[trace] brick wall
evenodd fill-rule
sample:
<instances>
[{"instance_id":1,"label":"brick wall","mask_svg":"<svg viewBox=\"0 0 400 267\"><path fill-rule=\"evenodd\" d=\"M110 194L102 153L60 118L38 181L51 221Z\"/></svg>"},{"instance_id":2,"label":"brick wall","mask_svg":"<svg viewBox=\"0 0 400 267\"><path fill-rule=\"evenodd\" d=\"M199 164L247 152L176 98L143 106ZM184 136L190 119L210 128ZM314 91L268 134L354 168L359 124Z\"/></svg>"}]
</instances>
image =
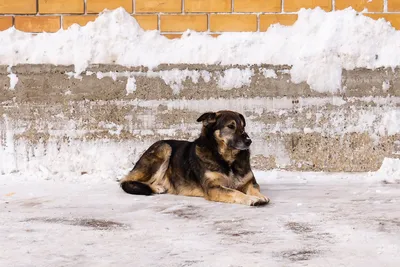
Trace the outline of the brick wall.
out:
<instances>
[{"instance_id":1,"label":"brick wall","mask_svg":"<svg viewBox=\"0 0 400 267\"><path fill-rule=\"evenodd\" d=\"M66 29L75 22L81 25L94 20L99 12L106 8L113 9L122 6L132 15L145 30L159 30L169 38L179 37L182 32L188 29L199 31L208 31L214 35L228 31L266 31L271 24L278 23L285 25L292 25L297 19L297 12L301 7L310 8L318 6L327 11L343 9L350 6L359 11L368 8L366 15L375 19L384 18L392 23L395 28L400 29L400 0L274 0L0 0L0 30L4 30L14 25L17 29L28 32L54 32L62 28Z\"/></svg>"}]
</instances>

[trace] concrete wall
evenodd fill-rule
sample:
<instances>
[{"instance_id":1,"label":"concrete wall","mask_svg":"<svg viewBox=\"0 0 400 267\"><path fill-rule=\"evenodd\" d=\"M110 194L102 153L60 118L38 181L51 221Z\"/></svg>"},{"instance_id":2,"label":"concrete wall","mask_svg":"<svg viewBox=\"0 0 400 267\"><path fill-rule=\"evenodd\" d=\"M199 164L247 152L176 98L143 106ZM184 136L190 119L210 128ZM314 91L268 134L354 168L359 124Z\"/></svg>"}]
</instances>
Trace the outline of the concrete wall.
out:
<instances>
[{"instance_id":1,"label":"concrete wall","mask_svg":"<svg viewBox=\"0 0 400 267\"><path fill-rule=\"evenodd\" d=\"M33 170L89 172L131 168L133 163L149 144L162 138L195 139L201 127L195 120L201 113L212 110L230 109L242 112L248 121L248 131L254 142L252 146L252 161L255 168L262 169L281 168L291 170L318 171L373 171L379 168L384 157L398 157L400 152L400 72L396 70L364 70L344 71L342 80L345 91L337 94L319 93L310 89L306 83L291 84L287 66L251 66L252 76L243 78L240 88L221 88L219 80L224 70L233 68L244 69L248 67L236 66L229 67L192 65L161 66L152 71L141 68L126 68L119 66L91 66L87 73L77 78L72 77L73 67L61 67L46 65L19 65L11 69L18 79L15 89L10 89L10 70L5 66L0 66L0 156L2 173ZM172 74L180 73L181 79L169 80Z\"/></svg>"},{"instance_id":2,"label":"concrete wall","mask_svg":"<svg viewBox=\"0 0 400 267\"><path fill-rule=\"evenodd\" d=\"M163 0L61 0L1 0L0 5L0 31L13 26L22 31L31 32L54 32L62 28L66 29L74 23L84 25L95 19L98 14L106 8L111 9L122 7L129 13L133 15L143 29L148 30L158 30L168 38L177 38L188 29L215 34L222 32L259 31L266 31L271 24L279 23L283 25L292 25L297 19L297 12L302 8L311 8L320 7L326 11L339 10L351 7L358 11L367 10L363 14L374 19L383 18L391 23L396 29L400 29L400 1L394 0L376 0L370 1L348 0L264 0Z\"/></svg>"}]
</instances>

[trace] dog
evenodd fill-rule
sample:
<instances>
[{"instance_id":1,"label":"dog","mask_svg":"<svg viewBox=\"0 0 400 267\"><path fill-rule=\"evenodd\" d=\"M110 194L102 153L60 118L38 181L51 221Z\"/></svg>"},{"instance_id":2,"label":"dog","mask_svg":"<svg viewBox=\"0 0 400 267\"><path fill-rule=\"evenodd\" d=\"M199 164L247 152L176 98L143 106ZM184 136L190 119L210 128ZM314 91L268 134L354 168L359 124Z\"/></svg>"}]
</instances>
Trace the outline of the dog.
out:
<instances>
[{"instance_id":1,"label":"dog","mask_svg":"<svg viewBox=\"0 0 400 267\"><path fill-rule=\"evenodd\" d=\"M251 168L250 161L250 146L252 141L245 131L246 122L243 115L233 111L223 110L216 112L207 112L201 115L197 120L203 124L200 136L194 142L179 140L163 140L156 142L149 147L139 159L131 171L120 181L120 185L125 193L141 195L161 194L166 193L186 196L201 197L211 201L240 204L251 206L266 205L270 200L262 194Z\"/></svg>"}]
</instances>

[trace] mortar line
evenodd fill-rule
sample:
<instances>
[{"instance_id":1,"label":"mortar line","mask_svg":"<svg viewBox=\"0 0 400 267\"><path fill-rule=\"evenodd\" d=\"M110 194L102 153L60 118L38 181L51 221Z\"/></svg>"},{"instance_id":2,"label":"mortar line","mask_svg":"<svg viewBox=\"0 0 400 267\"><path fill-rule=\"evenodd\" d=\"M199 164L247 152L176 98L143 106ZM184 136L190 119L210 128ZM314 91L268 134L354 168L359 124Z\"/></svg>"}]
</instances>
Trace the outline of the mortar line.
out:
<instances>
[{"instance_id":1,"label":"mortar line","mask_svg":"<svg viewBox=\"0 0 400 267\"><path fill-rule=\"evenodd\" d=\"M384 0L383 12L388 12L388 0Z\"/></svg>"},{"instance_id":2,"label":"mortar line","mask_svg":"<svg viewBox=\"0 0 400 267\"><path fill-rule=\"evenodd\" d=\"M282 13L272 12L236 12L233 14L238 15L275 15L280 14ZM232 13L228 12L207 12L206 14L217 15L232 15ZM156 14L169 15L179 15L183 13L177 12L166 13L164 12L160 12ZM381 14L384 12L377 11L370 11L366 12L362 12L362 14ZM205 12L200 11L198 12L190 12L190 14L197 15L205 14L205 13ZM400 14L400 11L392 11L388 12L384 13L396 14ZM296 11L292 12L284 12L284 14L299 14L297 13L299 12ZM146 14L150 15L152 14L146 13L138 13L138 15L146 15ZM22 15L20 16L24 15L26 14L20 14Z\"/></svg>"},{"instance_id":3,"label":"mortar line","mask_svg":"<svg viewBox=\"0 0 400 267\"><path fill-rule=\"evenodd\" d=\"M206 14L207 16L207 32L210 32L210 14Z\"/></svg>"},{"instance_id":4,"label":"mortar line","mask_svg":"<svg viewBox=\"0 0 400 267\"><path fill-rule=\"evenodd\" d=\"M185 14L185 8L184 10L185 4L185 0L182 0L182 8L181 13L184 14Z\"/></svg>"},{"instance_id":5,"label":"mortar line","mask_svg":"<svg viewBox=\"0 0 400 267\"><path fill-rule=\"evenodd\" d=\"M284 3L285 0L281 0L281 13L285 13L284 10L284 5L285 1Z\"/></svg>"},{"instance_id":6,"label":"mortar line","mask_svg":"<svg viewBox=\"0 0 400 267\"><path fill-rule=\"evenodd\" d=\"M195 12L191 12L187 14L196 14L194 15L204 14L223 15L232 15L232 13L230 12L210 12L199 11ZM276 15L281 13L273 12L236 12L233 14L242 15L248 15L267 14ZM183 13L178 12L167 12L169 13L163 12L158 12L158 14L160 14L165 15L163 14L170 15L179 15ZM285 12L285 14L298 14L297 10L296 12ZM141 12L137 14L140 14L145 15L150 13Z\"/></svg>"},{"instance_id":7,"label":"mortar line","mask_svg":"<svg viewBox=\"0 0 400 267\"><path fill-rule=\"evenodd\" d=\"M335 11L336 9L336 0L332 0L332 10Z\"/></svg>"},{"instance_id":8,"label":"mortar line","mask_svg":"<svg viewBox=\"0 0 400 267\"><path fill-rule=\"evenodd\" d=\"M87 0L84 0L84 15L87 15Z\"/></svg>"},{"instance_id":9,"label":"mortar line","mask_svg":"<svg viewBox=\"0 0 400 267\"><path fill-rule=\"evenodd\" d=\"M132 0L133 14L136 14L136 4L135 0Z\"/></svg>"},{"instance_id":10,"label":"mortar line","mask_svg":"<svg viewBox=\"0 0 400 267\"><path fill-rule=\"evenodd\" d=\"M161 22L160 15L158 12L157 17L158 18L157 21L158 25L157 26L158 31L161 32L161 23L160 25Z\"/></svg>"},{"instance_id":11,"label":"mortar line","mask_svg":"<svg viewBox=\"0 0 400 267\"><path fill-rule=\"evenodd\" d=\"M231 12L234 13L234 0L231 0Z\"/></svg>"}]
</instances>

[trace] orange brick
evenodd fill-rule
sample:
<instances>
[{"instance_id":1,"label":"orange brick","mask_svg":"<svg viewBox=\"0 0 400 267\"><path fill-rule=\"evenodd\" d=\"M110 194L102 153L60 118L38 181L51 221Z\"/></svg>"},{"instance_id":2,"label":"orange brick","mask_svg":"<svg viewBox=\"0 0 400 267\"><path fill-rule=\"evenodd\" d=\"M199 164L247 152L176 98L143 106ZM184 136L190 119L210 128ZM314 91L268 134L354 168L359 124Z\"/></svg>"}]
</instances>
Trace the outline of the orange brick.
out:
<instances>
[{"instance_id":1,"label":"orange brick","mask_svg":"<svg viewBox=\"0 0 400 267\"><path fill-rule=\"evenodd\" d=\"M83 16L63 16L63 29L67 29L68 28L75 23L81 26L85 26L88 22L94 21L97 17L97 15L87 15Z\"/></svg>"},{"instance_id":2,"label":"orange brick","mask_svg":"<svg viewBox=\"0 0 400 267\"><path fill-rule=\"evenodd\" d=\"M161 34L164 36L169 39L177 39L181 38L182 34Z\"/></svg>"},{"instance_id":3,"label":"orange brick","mask_svg":"<svg viewBox=\"0 0 400 267\"><path fill-rule=\"evenodd\" d=\"M285 0L284 3L284 11L287 12L296 12L300 10L302 8L314 8L320 6L323 10L327 11L331 11L332 9L332 0Z\"/></svg>"},{"instance_id":4,"label":"orange brick","mask_svg":"<svg viewBox=\"0 0 400 267\"><path fill-rule=\"evenodd\" d=\"M10 16L4 16L0 17L0 31L6 30L7 29L13 26L13 18Z\"/></svg>"},{"instance_id":5,"label":"orange brick","mask_svg":"<svg viewBox=\"0 0 400 267\"><path fill-rule=\"evenodd\" d=\"M395 29L400 30L400 14L364 14L364 15L372 18L373 19L378 20L379 18L383 18L387 21L391 23L391 24Z\"/></svg>"},{"instance_id":6,"label":"orange brick","mask_svg":"<svg viewBox=\"0 0 400 267\"><path fill-rule=\"evenodd\" d=\"M84 1L82 0L39 0L39 13L44 14L52 14L59 13L57 14L66 13L84 13Z\"/></svg>"},{"instance_id":7,"label":"orange brick","mask_svg":"<svg viewBox=\"0 0 400 267\"><path fill-rule=\"evenodd\" d=\"M160 30L163 32L181 32L185 31L189 29L196 31L207 31L208 26L207 25L207 15L161 15L160 20Z\"/></svg>"},{"instance_id":8,"label":"orange brick","mask_svg":"<svg viewBox=\"0 0 400 267\"><path fill-rule=\"evenodd\" d=\"M231 12L232 10L232 1L230 0L184 0L184 8L185 12Z\"/></svg>"},{"instance_id":9,"label":"orange brick","mask_svg":"<svg viewBox=\"0 0 400 267\"><path fill-rule=\"evenodd\" d=\"M182 34L161 34L164 36L168 38L169 39L178 39L182 37ZM208 35L215 38L219 36L221 34L210 34Z\"/></svg>"},{"instance_id":10,"label":"orange brick","mask_svg":"<svg viewBox=\"0 0 400 267\"><path fill-rule=\"evenodd\" d=\"M260 31L266 31L270 26L270 25L278 23L282 25L288 26L293 25L296 21L298 17L297 14L263 14L265 15L260 15Z\"/></svg>"},{"instance_id":11,"label":"orange brick","mask_svg":"<svg viewBox=\"0 0 400 267\"><path fill-rule=\"evenodd\" d=\"M0 0L0 13L5 14L33 14L37 13L37 4L36 0Z\"/></svg>"},{"instance_id":12,"label":"orange brick","mask_svg":"<svg viewBox=\"0 0 400 267\"><path fill-rule=\"evenodd\" d=\"M15 28L21 31L28 32L55 32L59 30L61 22L60 21L60 17L58 16L16 16L15 19Z\"/></svg>"},{"instance_id":13,"label":"orange brick","mask_svg":"<svg viewBox=\"0 0 400 267\"><path fill-rule=\"evenodd\" d=\"M135 11L139 13L154 12L181 12L182 10L182 1L180 0L136 0L135 3Z\"/></svg>"},{"instance_id":14,"label":"orange brick","mask_svg":"<svg viewBox=\"0 0 400 267\"><path fill-rule=\"evenodd\" d=\"M336 4L335 5L337 10L345 9L346 8L351 7L357 11L361 11L365 8L367 8L369 12L378 12L383 11L383 7L384 5L383 0L371 0L373 1L365 0L336 0Z\"/></svg>"},{"instance_id":15,"label":"orange brick","mask_svg":"<svg viewBox=\"0 0 400 267\"><path fill-rule=\"evenodd\" d=\"M87 0L87 4L86 5L87 13L97 13L101 12L105 9L112 10L117 8L122 7L129 13L133 13L133 1L131 0Z\"/></svg>"},{"instance_id":16,"label":"orange brick","mask_svg":"<svg viewBox=\"0 0 400 267\"><path fill-rule=\"evenodd\" d=\"M156 15L135 15L132 17L134 17L140 26L142 28L145 30L157 30L158 28L158 16Z\"/></svg>"},{"instance_id":17,"label":"orange brick","mask_svg":"<svg viewBox=\"0 0 400 267\"><path fill-rule=\"evenodd\" d=\"M400 11L400 0L388 0L388 11L393 12L395 12Z\"/></svg>"},{"instance_id":18,"label":"orange brick","mask_svg":"<svg viewBox=\"0 0 400 267\"><path fill-rule=\"evenodd\" d=\"M234 11L237 12L281 12L281 5L282 1L280 0L268 0L270 1L262 0L235 0L234 3Z\"/></svg>"},{"instance_id":19,"label":"orange brick","mask_svg":"<svg viewBox=\"0 0 400 267\"><path fill-rule=\"evenodd\" d=\"M253 31L257 31L257 15L241 15L237 14L229 15L216 15L210 14L210 30L214 32L232 32Z\"/></svg>"}]
</instances>

